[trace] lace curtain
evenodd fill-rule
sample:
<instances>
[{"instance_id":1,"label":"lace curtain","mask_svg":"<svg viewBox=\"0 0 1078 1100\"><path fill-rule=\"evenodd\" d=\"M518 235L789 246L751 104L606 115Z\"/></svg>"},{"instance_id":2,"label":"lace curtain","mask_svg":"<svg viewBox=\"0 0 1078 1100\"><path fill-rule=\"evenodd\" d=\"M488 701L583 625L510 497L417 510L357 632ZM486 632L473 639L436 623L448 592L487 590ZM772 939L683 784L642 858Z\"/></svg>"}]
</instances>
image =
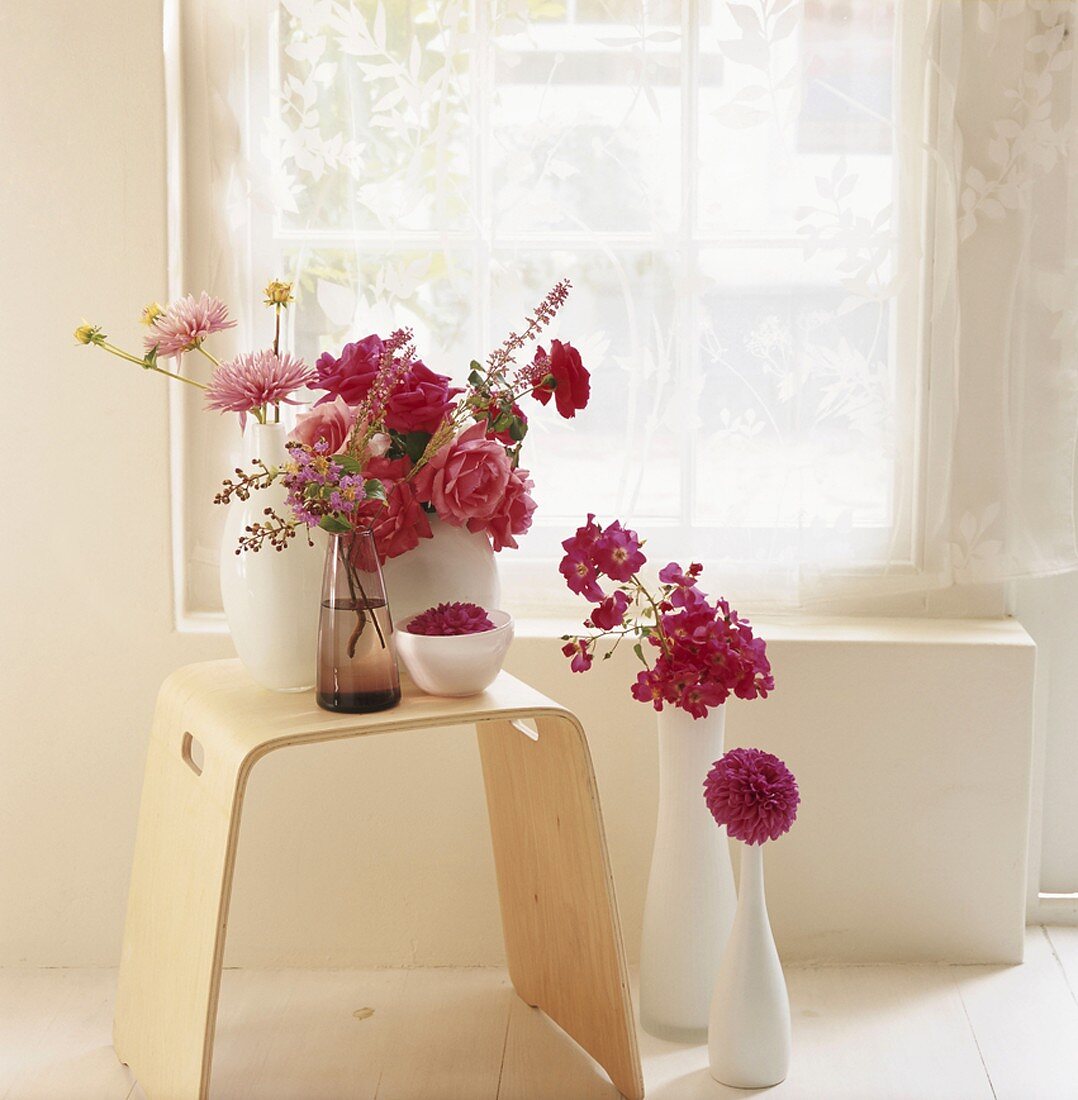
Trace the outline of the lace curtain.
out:
<instances>
[{"instance_id":1,"label":"lace curtain","mask_svg":"<svg viewBox=\"0 0 1078 1100\"><path fill-rule=\"evenodd\" d=\"M537 412L525 448L541 508L521 551L500 558L519 611L551 606L558 541L590 510L646 531L655 556L705 560L735 601L788 606L906 594L1075 566L1076 299L1070 144L1074 98L1072 4L1059 0L964 3L947 0L411 0L184 0L170 23L173 293L206 287L238 304L237 344L266 342L259 289L270 275L295 279L300 293L286 338L308 361L354 337L411 324L428 365L462 379L560 276L576 288L551 335L574 341L594 375L591 406L571 423ZM178 602L189 614L216 610L217 518L209 502L229 455L231 428L199 412L188 394L173 394Z\"/></svg>"}]
</instances>

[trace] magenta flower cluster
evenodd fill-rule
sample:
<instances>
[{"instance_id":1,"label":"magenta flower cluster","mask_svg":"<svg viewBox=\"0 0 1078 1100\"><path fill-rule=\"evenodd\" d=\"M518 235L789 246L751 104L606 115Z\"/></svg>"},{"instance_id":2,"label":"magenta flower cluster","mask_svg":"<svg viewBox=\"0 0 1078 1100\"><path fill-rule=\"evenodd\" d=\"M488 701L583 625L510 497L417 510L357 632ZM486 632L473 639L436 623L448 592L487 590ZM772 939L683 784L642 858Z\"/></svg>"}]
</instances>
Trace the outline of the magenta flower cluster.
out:
<instances>
[{"instance_id":1,"label":"magenta flower cluster","mask_svg":"<svg viewBox=\"0 0 1078 1100\"><path fill-rule=\"evenodd\" d=\"M406 628L409 633L430 636L456 636L482 632L494 629L494 624L484 609L477 604L457 602L449 603L443 602L413 617L408 623Z\"/></svg>"},{"instance_id":2,"label":"magenta flower cluster","mask_svg":"<svg viewBox=\"0 0 1078 1100\"><path fill-rule=\"evenodd\" d=\"M602 637L638 637L636 651L644 666L632 686L633 697L661 711L666 704L677 706L698 719L733 695L746 700L764 696L775 687L765 643L723 598L712 602L696 583L703 567L695 563L685 569L672 562L659 571L660 588L653 594L638 575L646 560L638 535L617 521L602 529L590 513L585 524L562 543L565 553L559 568L570 590L585 597L595 605L584 625L600 633L567 639L562 652L570 658L572 671L585 672L592 666L597 646ZM599 582L605 578L617 583L609 595ZM649 645L654 663L649 665L642 645Z\"/></svg>"},{"instance_id":3,"label":"magenta flower cluster","mask_svg":"<svg viewBox=\"0 0 1078 1100\"><path fill-rule=\"evenodd\" d=\"M771 754L755 748L737 748L729 751L713 765L704 782L704 799L717 824L726 827L729 836L751 845L778 838L788 831L796 818L800 797L796 779L782 760Z\"/></svg>"}]
</instances>

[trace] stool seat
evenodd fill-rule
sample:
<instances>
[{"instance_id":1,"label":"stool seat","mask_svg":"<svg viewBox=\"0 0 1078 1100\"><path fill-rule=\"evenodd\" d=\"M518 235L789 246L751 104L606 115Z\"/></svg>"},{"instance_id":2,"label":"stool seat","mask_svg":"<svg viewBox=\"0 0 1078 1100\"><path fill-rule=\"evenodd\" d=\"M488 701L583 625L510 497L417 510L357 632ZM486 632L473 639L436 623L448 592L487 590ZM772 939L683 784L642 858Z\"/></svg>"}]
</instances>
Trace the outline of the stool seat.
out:
<instances>
[{"instance_id":1,"label":"stool seat","mask_svg":"<svg viewBox=\"0 0 1078 1100\"><path fill-rule=\"evenodd\" d=\"M269 752L302 744L435 727L475 724L483 770L510 979L524 1002L542 1009L602 1065L619 1091L632 1100L644 1095L622 940L594 775L583 729L574 714L503 671L487 692L461 700L424 695L406 681L400 706L363 716L335 714L317 708L312 692L278 694L256 686L236 660L189 665L167 678L159 693L148 753L122 951L114 1026L114 1046L150 1100L204 1100L208 1095L225 934L244 794L253 765Z\"/></svg>"}]
</instances>

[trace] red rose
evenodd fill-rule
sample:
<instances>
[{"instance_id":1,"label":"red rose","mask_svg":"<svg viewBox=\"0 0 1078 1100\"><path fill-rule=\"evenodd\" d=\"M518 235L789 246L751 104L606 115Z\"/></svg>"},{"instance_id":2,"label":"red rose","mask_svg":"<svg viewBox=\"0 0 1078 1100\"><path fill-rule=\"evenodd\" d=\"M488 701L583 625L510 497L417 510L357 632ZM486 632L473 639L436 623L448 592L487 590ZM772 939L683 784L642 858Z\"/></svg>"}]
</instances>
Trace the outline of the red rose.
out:
<instances>
[{"instance_id":1,"label":"red rose","mask_svg":"<svg viewBox=\"0 0 1078 1100\"><path fill-rule=\"evenodd\" d=\"M369 460L363 471L364 478L376 478L382 481L386 491L386 502L368 501L360 508L360 513L373 521L373 534L381 562L416 548L421 538L432 538L432 533L428 517L415 493L412 483L404 479L411 468L411 462L406 458L392 460L382 457Z\"/></svg>"},{"instance_id":2,"label":"red rose","mask_svg":"<svg viewBox=\"0 0 1078 1100\"><path fill-rule=\"evenodd\" d=\"M384 352L384 343L378 335L372 334L363 339L346 345L337 358L327 351L316 361L317 381L313 386L328 391L326 396L320 400L319 405L339 396L349 405L359 405L366 396L377 374L381 358Z\"/></svg>"},{"instance_id":3,"label":"red rose","mask_svg":"<svg viewBox=\"0 0 1078 1100\"><path fill-rule=\"evenodd\" d=\"M421 362L412 364L404 378L389 396L386 406L385 423L390 429L400 432L424 431L433 434L451 407L453 398L463 390L449 386L449 377L434 373Z\"/></svg>"},{"instance_id":4,"label":"red rose","mask_svg":"<svg viewBox=\"0 0 1078 1100\"><path fill-rule=\"evenodd\" d=\"M576 411L585 408L590 396L590 374L583 365L578 351L570 344L554 339L551 343L548 367L548 372L554 379L553 391L547 385L541 384L534 389L532 394L543 406L549 401L552 391L554 396L557 410L563 418L573 418ZM536 361L547 358L541 346L536 353Z\"/></svg>"}]
</instances>

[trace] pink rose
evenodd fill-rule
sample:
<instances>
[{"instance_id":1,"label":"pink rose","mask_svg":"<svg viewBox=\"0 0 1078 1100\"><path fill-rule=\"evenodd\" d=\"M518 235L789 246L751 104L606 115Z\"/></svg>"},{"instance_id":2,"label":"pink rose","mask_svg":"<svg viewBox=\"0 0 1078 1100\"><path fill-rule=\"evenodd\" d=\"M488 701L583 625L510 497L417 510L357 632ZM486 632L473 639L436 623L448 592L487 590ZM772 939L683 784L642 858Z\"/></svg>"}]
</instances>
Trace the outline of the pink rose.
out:
<instances>
[{"instance_id":1,"label":"pink rose","mask_svg":"<svg viewBox=\"0 0 1078 1100\"><path fill-rule=\"evenodd\" d=\"M408 458L395 459L375 458L367 463L363 472L365 478L377 478L383 482L387 498L385 502L371 501L362 506L359 513L372 520L374 540L382 562L416 548L421 538L432 538L432 533L428 518L414 490L413 484L405 479L412 465Z\"/></svg>"},{"instance_id":2,"label":"pink rose","mask_svg":"<svg viewBox=\"0 0 1078 1100\"><path fill-rule=\"evenodd\" d=\"M451 407L453 398L463 390L449 386L450 377L434 373L420 361L413 364L399 384L390 395L386 404L386 424L390 429L403 433L422 431L433 434Z\"/></svg>"},{"instance_id":3,"label":"pink rose","mask_svg":"<svg viewBox=\"0 0 1078 1100\"><path fill-rule=\"evenodd\" d=\"M327 352L320 356L316 363L317 381L314 386L328 391L327 396L321 399L320 404L326 403L337 397L342 397L348 404L359 405L366 396L377 374L384 347L383 341L374 333L360 340L345 345L338 358Z\"/></svg>"},{"instance_id":4,"label":"pink rose","mask_svg":"<svg viewBox=\"0 0 1078 1100\"><path fill-rule=\"evenodd\" d=\"M486 531L490 536L494 550L499 551L506 547L515 549L519 546L514 536L526 534L532 523L532 515L537 507L529 492L534 486L527 470L517 468L511 471L502 500L493 514L485 520L472 519L467 523L470 531Z\"/></svg>"},{"instance_id":5,"label":"pink rose","mask_svg":"<svg viewBox=\"0 0 1078 1100\"><path fill-rule=\"evenodd\" d=\"M335 454L341 451L347 440L356 418L357 410L349 406L339 395L330 402L318 405L298 418L296 426L290 434L291 439L313 448L319 440L324 440L328 445L327 454Z\"/></svg>"},{"instance_id":6,"label":"pink rose","mask_svg":"<svg viewBox=\"0 0 1078 1100\"><path fill-rule=\"evenodd\" d=\"M414 478L415 490L419 498L433 504L439 516L448 523L459 526L474 520L488 520L501 505L511 473L510 461L503 447L486 436L486 427L482 422L471 426L431 457Z\"/></svg>"}]
</instances>

